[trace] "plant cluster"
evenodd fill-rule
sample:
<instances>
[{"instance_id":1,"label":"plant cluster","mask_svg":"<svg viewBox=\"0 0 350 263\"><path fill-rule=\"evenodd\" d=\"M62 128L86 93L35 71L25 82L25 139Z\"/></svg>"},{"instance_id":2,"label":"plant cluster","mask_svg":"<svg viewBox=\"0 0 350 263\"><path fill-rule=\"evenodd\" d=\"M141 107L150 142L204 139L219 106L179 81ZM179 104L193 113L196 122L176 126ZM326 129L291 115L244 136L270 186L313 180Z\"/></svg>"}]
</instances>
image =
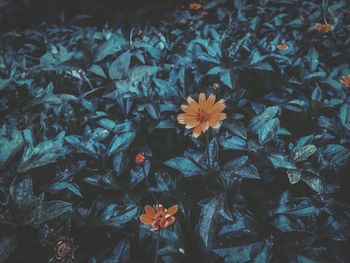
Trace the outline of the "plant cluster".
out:
<instances>
[{"instance_id":1,"label":"plant cluster","mask_svg":"<svg viewBox=\"0 0 350 263\"><path fill-rule=\"evenodd\" d=\"M131 26L128 30L106 25L102 28L75 25L53 26L42 25L35 28L5 33L0 40L0 262L154 262L257 262L349 262L350 210L349 176L350 160L350 8L348 0L321 1L281 0L205 0L175 8L170 4L157 23Z\"/></svg>"}]
</instances>

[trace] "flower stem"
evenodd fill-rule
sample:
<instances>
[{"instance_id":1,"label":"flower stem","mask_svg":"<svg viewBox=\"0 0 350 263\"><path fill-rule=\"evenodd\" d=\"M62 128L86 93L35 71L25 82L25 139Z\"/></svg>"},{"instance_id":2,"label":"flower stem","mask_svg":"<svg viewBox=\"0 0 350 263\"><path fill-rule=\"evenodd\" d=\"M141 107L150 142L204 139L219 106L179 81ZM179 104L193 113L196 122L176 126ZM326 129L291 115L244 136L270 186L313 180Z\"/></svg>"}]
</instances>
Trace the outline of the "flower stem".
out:
<instances>
[{"instance_id":1,"label":"flower stem","mask_svg":"<svg viewBox=\"0 0 350 263\"><path fill-rule=\"evenodd\" d=\"M210 130L208 129L205 133L205 137L207 147L208 146L210 141L210 137L209 139L210 135L209 134Z\"/></svg>"},{"instance_id":2,"label":"flower stem","mask_svg":"<svg viewBox=\"0 0 350 263\"><path fill-rule=\"evenodd\" d=\"M148 179L148 175L146 175L145 169L143 164L142 167L143 174L145 178L146 183L148 188L152 188L151 187L150 183ZM152 197L156 203L156 204L160 204L159 203L157 199L152 191L150 191L150 192L152 196Z\"/></svg>"},{"instance_id":3,"label":"flower stem","mask_svg":"<svg viewBox=\"0 0 350 263\"><path fill-rule=\"evenodd\" d=\"M155 254L155 258L154 263L158 263L158 255L159 245L160 235L160 231L158 228L157 233L156 241Z\"/></svg>"}]
</instances>

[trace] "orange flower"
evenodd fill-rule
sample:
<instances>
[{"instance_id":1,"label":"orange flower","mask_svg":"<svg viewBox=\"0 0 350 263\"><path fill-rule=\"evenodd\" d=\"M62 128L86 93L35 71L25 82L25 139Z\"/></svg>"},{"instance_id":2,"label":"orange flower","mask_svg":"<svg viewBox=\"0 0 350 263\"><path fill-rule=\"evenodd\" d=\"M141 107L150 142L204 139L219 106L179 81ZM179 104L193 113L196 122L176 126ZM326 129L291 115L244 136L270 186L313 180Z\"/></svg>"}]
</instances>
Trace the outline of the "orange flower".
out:
<instances>
[{"instance_id":1,"label":"orange flower","mask_svg":"<svg viewBox=\"0 0 350 263\"><path fill-rule=\"evenodd\" d=\"M279 43L276 47L278 48L276 49L283 50L287 50L289 48L287 44L283 43L280 44Z\"/></svg>"},{"instance_id":2,"label":"orange flower","mask_svg":"<svg viewBox=\"0 0 350 263\"><path fill-rule=\"evenodd\" d=\"M315 26L315 30L316 30L321 33L327 33L333 30L334 26L331 24L325 23L327 24L316 23Z\"/></svg>"},{"instance_id":3,"label":"orange flower","mask_svg":"<svg viewBox=\"0 0 350 263\"><path fill-rule=\"evenodd\" d=\"M226 114L221 111L226 107L225 102L223 99L215 103L216 95L211 94L206 101L206 95L202 92L199 96L199 100L198 103L190 97L186 98L189 105L182 105L181 108L185 113L179 114L177 117L178 123L186 125L185 128L189 129L194 128L193 131L192 136L196 138L200 136L202 132L208 131L210 125L213 128L220 128L220 121L226 119Z\"/></svg>"},{"instance_id":4,"label":"orange flower","mask_svg":"<svg viewBox=\"0 0 350 263\"><path fill-rule=\"evenodd\" d=\"M135 162L136 164L140 164L144 163L145 159L146 159L144 153L138 153L135 157Z\"/></svg>"},{"instance_id":5,"label":"orange flower","mask_svg":"<svg viewBox=\"0 0 350 263\"><path fill-rule=\"evenodd\" d=\"M159 227L162 228L166 228L173 224L175 222L175 218L173 215L177 214L178 209L178 205L174 205L168 209L164 208L161 204L157 204L155 208L151 207L150 205L146 205L144 208L145 210L145 214L140 215L140 220L143 224L147 224L151 225L151 230L154 231L159 229Z\"/></svg>"},{"instance_id":6,"label":"orange flower","mask_svg":"<svg viewBox=\"0 0 350 263\"><path fill-rule=\"evenodd\" d=\"M190 3L189 6L189 10L197 10L201 8L203 6L201 4L197 3L193 2L195 3Z\"/></svg>"},{"instance_id":7,"label":"orange flower","mask_svg":"<svg viewBox=\"0 0 350 263\"><path fill-rule=\"evenodd\" d=\"M350 75L346 75L348 76L342 76L341 80L340 78L340 83L342 83L345 87L350 88Z\"/></svg>"}]
</instances>

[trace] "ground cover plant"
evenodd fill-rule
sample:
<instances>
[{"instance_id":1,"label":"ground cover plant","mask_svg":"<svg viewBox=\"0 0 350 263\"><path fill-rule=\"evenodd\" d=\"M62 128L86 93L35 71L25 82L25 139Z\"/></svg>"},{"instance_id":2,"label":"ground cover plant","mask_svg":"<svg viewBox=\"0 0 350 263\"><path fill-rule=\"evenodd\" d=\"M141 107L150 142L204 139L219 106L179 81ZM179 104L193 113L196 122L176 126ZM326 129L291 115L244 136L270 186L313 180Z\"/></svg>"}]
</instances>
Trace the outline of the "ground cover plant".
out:
<instances>
[{"instance_id":1,"label":"ground cover plant","mask_svg":"<svg viewBox=\"0 0 350 263\"><path fill-rule=\"evenodd\" d=\"M65 10L55 9L49 22L33 24L23 22L16 25L16 16L25 13L35 14L34 1L0 1L1 16L4 20L0 45L0 262L166 262L304 262L349 262L350 182L350 3L345 0L324 1L276 0L213 0L193 2L181 1L137 1L123 9L124 1L63 1Z\"/></svg>"}]
</instances>

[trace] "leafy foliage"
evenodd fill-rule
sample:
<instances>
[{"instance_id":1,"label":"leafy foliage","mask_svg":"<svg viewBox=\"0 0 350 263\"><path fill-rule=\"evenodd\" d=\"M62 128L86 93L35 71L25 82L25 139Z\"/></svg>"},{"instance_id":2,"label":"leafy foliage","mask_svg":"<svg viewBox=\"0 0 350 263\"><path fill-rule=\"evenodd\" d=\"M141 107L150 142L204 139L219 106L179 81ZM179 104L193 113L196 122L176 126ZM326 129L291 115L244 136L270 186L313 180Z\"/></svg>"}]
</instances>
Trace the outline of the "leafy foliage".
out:
<instances>
[{"instance_id":1,"label":"leafy foliage","mask_svg":"<svg viewBox=\"0 0 350 263\"><path fill-rule=\"evenodd\" d=\"M326 1L238 0L221 0L201 1L201 9L192 10L168 0L134 8L127 17L131 19L138 14L151 21L119 28L116 20L103 27L77 22L85 21L83 12L59 25L44 25L3 33L0 45L0 172L0 262L46 262L52 255L52 234L72 237L79 248L75 251L76 262L153 262L157 235L139 221L138 217L146 204L162 203L167 207L179 203L175 225L160 231L160 246L157 254L163 262L346 262L350 259L349 249L350 195L346 189L350 181L348 172L350 161L350 90L339 82L341 77L349 74L350 19L349 2L345 0ZM225 99L227 118L218 129L211 129L197 139L191 137L191 132L177 123L176 117L187 96L197 97L201 92ZM321 34L313 26L325 21L335 26L331 32ZM17 8L16 2L0 0L0 8L10 13ZM102 2L97 1L93 7L110 14ZM135 155L144 152L145 162L135 163ZM288 49L276 48L284 42ZM154 22L154 12L159 13Z\"/></svg>"}]
</instances>

